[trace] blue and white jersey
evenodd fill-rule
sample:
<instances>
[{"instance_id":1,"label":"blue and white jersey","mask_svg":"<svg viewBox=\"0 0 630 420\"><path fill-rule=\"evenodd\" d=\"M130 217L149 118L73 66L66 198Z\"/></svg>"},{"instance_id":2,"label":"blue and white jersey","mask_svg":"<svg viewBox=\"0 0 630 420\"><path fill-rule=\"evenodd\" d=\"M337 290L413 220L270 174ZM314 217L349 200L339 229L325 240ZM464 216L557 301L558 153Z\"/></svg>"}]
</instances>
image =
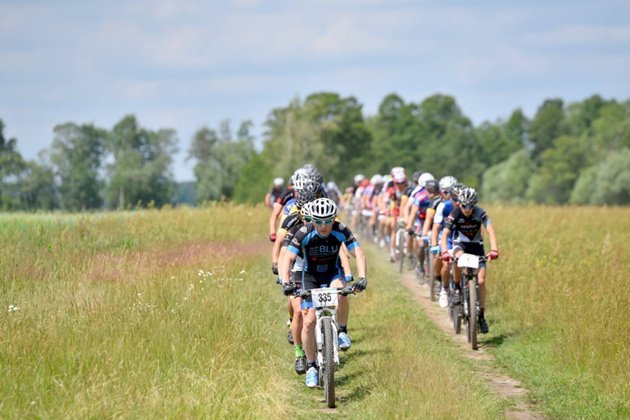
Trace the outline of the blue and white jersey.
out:
<instances>
[{"instance_id":1,"label":"blue and white jersey","mask_svg":"<svg viewBox=\"0 0 630 420\"><path fill-rule=\"evenodd\" d=\"M325 237L321 237L313 223L307 223L294 235L288 248L289 252L292 252L297 255L302 254L304 259L304 272L316 275L330 275L338 273L341 268L339 257L339 252L341 244L345 244L349 252L359 245L359 243L348 228L343 224L334 220L331 233Z\"/></svg>"}]
</instances>

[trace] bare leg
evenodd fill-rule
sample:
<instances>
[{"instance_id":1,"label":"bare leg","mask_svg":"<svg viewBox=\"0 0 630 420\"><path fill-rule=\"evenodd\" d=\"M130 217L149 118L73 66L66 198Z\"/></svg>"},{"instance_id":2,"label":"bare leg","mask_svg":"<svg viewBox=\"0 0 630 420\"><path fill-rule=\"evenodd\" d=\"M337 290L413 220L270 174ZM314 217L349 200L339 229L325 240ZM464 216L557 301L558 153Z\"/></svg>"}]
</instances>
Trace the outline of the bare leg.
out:
<instances>
[{"instance_id":1,"label":"bare leg","mask_svg":"<svg viewBox=\"0 0 630 420\"><path fill-rule=\"evenodd\" d=\"M316 321L315 309L312 308L307 311L302 311L303 318L302 339L303 347L307 358L307 362L312 363L316 362L316 343L314 335L314 332Z\"/></svg>"}]
</instances>

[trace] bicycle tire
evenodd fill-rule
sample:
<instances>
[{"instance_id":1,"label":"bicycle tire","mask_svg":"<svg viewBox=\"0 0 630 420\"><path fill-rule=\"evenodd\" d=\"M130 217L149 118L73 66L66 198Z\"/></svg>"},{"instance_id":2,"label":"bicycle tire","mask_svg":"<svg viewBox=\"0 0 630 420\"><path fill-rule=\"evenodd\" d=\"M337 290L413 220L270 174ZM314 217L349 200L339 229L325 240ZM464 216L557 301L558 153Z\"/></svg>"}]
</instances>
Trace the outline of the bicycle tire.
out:
<instances>
[{"instance_id":1,"label":"bicycle tire","mask_svg":"<svg viewBox=\"0 0 630 420\"><path fill-rule=\"evenodd\" d=\"M323 337L323 344L322 348L323 354L323 383L325 399L328 407L331 408L335 408L335 395L334 372L335 367L334 364L334 345L333 341L334 337L332 324L332 320L329 318L324 318L322 321Z\"/></svg>"},{"instance_id":2,"label":"bicycle tire","mask_svg":"<svg viewBox=\"0 0 630 420\"><path fill-rule=\"evenodd\" d=\"M470 340L471 346L473 350L478 350L478 317L476 301L477 301L477 296L476 283L474 279L471 279L468 281L469 297L470 316L469 323L469 330Z\"/></svg>"},{"instance_id":3,"label":"bicycle tire","mask_svg":"<svg viewBox=\"0 0 630 420\"><path fill-rule=\"evenodd\" d=\"M462 305L458 304L456 305L452 305L450 309L451 311L451 317L455 334L460 334L461 332L462 317L461 310L461 306Z\"/></svg>"}]
</instances>

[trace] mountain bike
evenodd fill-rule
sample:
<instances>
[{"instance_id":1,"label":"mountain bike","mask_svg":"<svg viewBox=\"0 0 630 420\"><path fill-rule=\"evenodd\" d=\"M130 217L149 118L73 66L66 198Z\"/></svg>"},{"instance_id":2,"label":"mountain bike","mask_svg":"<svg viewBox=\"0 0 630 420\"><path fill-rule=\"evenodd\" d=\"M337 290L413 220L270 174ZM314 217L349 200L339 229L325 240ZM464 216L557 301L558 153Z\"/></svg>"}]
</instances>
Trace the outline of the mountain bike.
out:
<instances>
[{"instance_id":1,"label":"mountain bike","mask_svg":"<svg viewBox=\"0 0 630 420\"><path fill-rule=\"evenodd\" d=\"M316 320L315 334L317 351L317 361L319 372L319 385L323 387L325 399L328 407L335 408L335 391L334 374L336 366L340 364L339 356L338 337L338 328L336 320L336 314L339 294L345 296L358 292L352 285L341 288L332 287L303 290L299 293L302 298L311 298L315 308Z\"/></svg>"},{"instance_id":2,"label":"mountain bike","mask_svg":"<svg viewBox=\"0 0 630 420\"><path fill-rule=\"evenodd\" d=\"M465 253L454 259L458 267L462 268L462 273L460 281L460 288L462 295L462 307L463 321L467 328L468 340L473 350L478 350L478 336L479 324L478 324L480 304L479 297L478 270L480 263L487 261L487 257L468 254Z\"/></svg>"}]
</instances>

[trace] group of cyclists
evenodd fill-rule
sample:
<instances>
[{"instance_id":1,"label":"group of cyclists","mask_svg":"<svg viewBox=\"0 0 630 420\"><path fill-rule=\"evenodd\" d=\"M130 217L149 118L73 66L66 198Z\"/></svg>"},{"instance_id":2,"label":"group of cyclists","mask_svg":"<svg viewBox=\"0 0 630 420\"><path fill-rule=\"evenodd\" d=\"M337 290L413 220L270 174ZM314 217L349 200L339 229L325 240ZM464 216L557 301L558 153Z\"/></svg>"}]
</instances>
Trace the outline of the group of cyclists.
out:
<instances>
[{"instance_id":1,"label":"group of cyclists","mask_svg":"<svg viewBox=\"0 0 630 420\"><path fill-rule=\"evenodd\" d=\"M305 383L307 387L316 387L319 382L316 358L317 354L314 333L316 319L314 307L311 298L301 298L298 291L324 287L345 287L353 278L348 255L356 257L358 280L353 286L356 291L364 290L367 286L367 268L365 255L359 243L347 226L337 220L338 204L329 196L321 174L314 166L306 164L292 175L287 192L277 198L273 206L269 222L270 232L269 239L273 242L272 255L272 272L276 275L288 300L289 326L288 341L294 345L295 355L295 371L299 374L306 374ZM352 346L348 331L349 305L347 297L339 296L337 312L339 349L346 351Z\"/></svg>"},{"instance_id":2,"label":"group of cyclists","mask_svg":"<svg viewBox=\"0 0 630 420\"><path fill-rule=\"evenodd\" d=\"M452 267L452 261L465 253L481 256L485 255L482 227L486 230L490 243L489 260L498 259L499 253L495 232L488 214L478 204L478 195L475 189L466 186L450 175L437 179L430 173L415 172L409 180L403 167L395 167L385 176L377 174L368 179L358 173L354 178L354 183L342 194L333 183L324 184L323 176L313 165L307 164L291 176L287 188L269 193L266 202L272 209L269 221L269 239L273 242L272 257L272 270L282 284L284 294L288 296L289 328L288 339L295 347L295 369L298 374L306 373L306 386L313 387L317 385L316 352L313 331L315 323L313 303L299 297L298 290L322 287L342 287L353 280L349 254L356 258L359 281L355 285L358 291L367 287L365 255L352 231L368 232L380 246L388 249L390 261L395 262L399 257L394 246L396 230L403 228L407 231L407 252L415 261L417 274L425 276L425 246L429 249L435 268L436 280L442 281L438 304L445 309L462 297L458 289L461 272L456 266ZM349 311L348 299L340 296L338 309L339 335L339 348L346 351L352 346L347 328ZM486 297L486 263L480 263L478 274L480 297L479 329L482 334L490 330L484 315ZM350 228L338 220L338 212L344 209L350 221ZM273 186L283 186L282 179L276 179ZM449 281L451 270L455 281Z\"/></svg>"}]
</instances>

